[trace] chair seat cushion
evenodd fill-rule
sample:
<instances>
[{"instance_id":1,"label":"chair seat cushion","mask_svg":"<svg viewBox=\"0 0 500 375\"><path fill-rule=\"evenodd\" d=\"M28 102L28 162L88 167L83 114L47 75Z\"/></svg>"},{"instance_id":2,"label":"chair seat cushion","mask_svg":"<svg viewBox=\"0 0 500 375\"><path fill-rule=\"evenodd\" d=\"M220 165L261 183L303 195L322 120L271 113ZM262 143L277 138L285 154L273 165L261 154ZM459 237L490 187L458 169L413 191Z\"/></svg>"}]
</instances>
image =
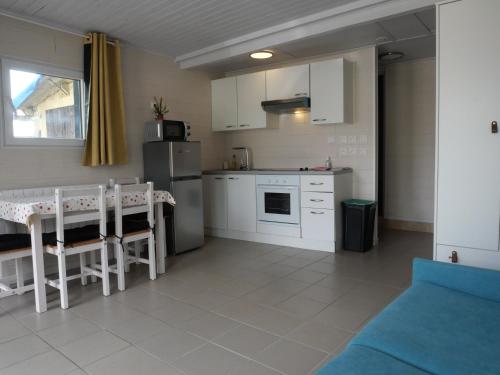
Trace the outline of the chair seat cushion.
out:
<instances>
[{"instance_id":1,"label":"chair seat cushion","mask_svg":"<svg viewBox=\"0 0 500 375\"><path fill-rule=\"evenodd\" d=\"M100 238L99 227L98 225L88 225L83 227L78 228L68 229L64 231L64 243L66 246L80 242L92 240ZM57 246L57 237L55 232L51 233L43 234L43 242L48 245L53 246Z\"/></svg>"},{"instance_id":2,"label":"chair seat cushion","mask_svg":"<svg viewBox=\"0 0 500 375\"><path fill-rule=\"evenodd\" d=\"M150 228L147 220L128 219L128 217L124 217L122 226L123 234L126 234L146 230ZM107 227L107 235L115 235L115 222L108 222ZM133 214L129 216L134 216Z\"/></svg>"},{"instance_id":3,"label":"chair seat cushion","mask_svg":"<svg viewBox=\"0 0 500 375\"><path fill-rule=\"evenodd\" d=\"M0 234L0 252L27 248L31 247L31 238L29 234L24 234L18 233L20 234Z\"/></svg>"},{"instance_id":4,"label":"chair seat cushion","mask_svg":"<svg viewBox=\"0 0 500 375\"><path fill-rule=\"evenodd\" d=\"M346 349L337 357L317 372L316 375L429 375L429 373L398 360L388 355L366 347L352 345Z\"/></svg>"},{"instance_id":5,"label":"chair seat cushion","mask_svg":"<svg viewBox=\"0 0 500 375\"><path fill-rule=\"evenodd\" d=\"M381 314L372 321L352 340L351 345L362 345L387 354L409 364L434 374L450 375L483 374L500 374L500 303L425 282L417 282L384 310Z\"/></svg>"}]
</instances>

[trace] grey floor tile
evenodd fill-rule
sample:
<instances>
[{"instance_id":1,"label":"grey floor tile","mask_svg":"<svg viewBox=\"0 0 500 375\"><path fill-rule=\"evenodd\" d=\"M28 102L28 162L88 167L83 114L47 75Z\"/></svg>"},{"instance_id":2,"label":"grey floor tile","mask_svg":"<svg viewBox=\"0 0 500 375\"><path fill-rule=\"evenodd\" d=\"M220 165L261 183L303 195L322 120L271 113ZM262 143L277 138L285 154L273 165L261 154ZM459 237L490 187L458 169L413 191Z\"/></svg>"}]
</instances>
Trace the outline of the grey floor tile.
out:
<instances>
[{"instance_id":1,"label":"grey floor tile","mask_svg":"<svg viewBox=\"0 0 500 375\"><path fill-rule=\"evenodd\" d=\"M31 334L32 335L23 336L19 338L0 344L0 369L10 366L14 364L51 350L51 347L35 335Z\"/></svg>"},{"instance_id":2,"label":"grey floor tile","mask_svg":"<svg viewBox=\"0 0 500 375\"><path fill-rule=\"evenodd\" d=\"M231 375L282 375L281 373L267 367L254 361L248 360L243 365L232 372Z\"/></svg>"},{"instance_id":3,"label":"grey floor tile","mask_svg":"<svg viewBox=\"0 0 500 375\"><path fill-rule=\"evenodd\" d=\"M99 327L86 320L77 318L79 319L73 319L65 323L39 331L38 335L44 340L54 347L59 347L97 332L101 330Z\"/></svg>"},{"instance_id":4,"label":"grey floor tile","mask_svg":"<svg viewBox=\"0 0 500 375\"><path fill-rule=\"evenodd\" d=\"M59 308L54 308L42 314L34 312L30 314L21 317L17 319L21 323L28 328L34 331L38 331L55 326L68 322L72 319L78 318L77 314L74 314L68 310L64 310Z\"/></svg>"},{"instance_id":5,"label":"grey floor tile","mask_svg":"<svg viewBox=\"0 0 500 375\"><path fill-rule=\"evenodd\" d=\"M283 339L273 344L257 356L257 361L289 375L306 375L319 363L328 355L325 353L297 343Z\"/></svg>"},{"instance_id":6,"label":"grey floor tile","mask_svg":"<svg viewBox=\"0 0 500 375\"><path fill-rule=\"evenodd\" d=\"M313 284L318 282L327 276L323 273L317 272L304 269L300 269L286 276L288 278L304 282L304 283Z\"/></svg>"},{"instance_id":7,"label":"grey floor tile","mask_svg":"<svg viewBox=\"0 0 500 375\"><path fill-rule=\"evenodd\" d=\"M265 308L251 316L246 320L248 324L277 335L284 335L300 325L303 321L299 318L275 309L269 308Z\"/></svg>"},{"instance_id":8,"label":"grey floor tile","mask_svg":"<svg viewBox=\"0 0 500 375\"><path fill-rule=\"evenodd\" d=\"M274 264L271 264L266 267L259 269L261 271L269 274L276 277L283 277L297 270L298 268L299 267L294 267L287 265L272 263Z\"/></svg>"},{"instance_id":9,"label":"grey floor tile","mask_svg":"<svg viewBox=\"0 0 500 375\"><path fill-rule=\"evenodd\" d=\"M286 337L288 338L316 348L320 350L332 353L342 345L352 338L352 334L349 332L319 323L315 322L308 322L291 332Z\"/></svg>"},{"instance_id":10,"label":"grey floor tile","mask_svg":"<svg viewBox=\"0 0 500 375\"><path fill-rule=\"evenodd\" d=\"M103 298L99 298L84 304L73 307L71 310L74 314L93 322L98 325L105 328L113 324L118 320L124 320L133 318L141 315L142 313L133 309L116 302L112 303Z\"/></svg>"},{"instance_id":11,"label":"grey floor tile","mask_svg":"<svg viewBox=\"0 0 500 375\"><path fill-rule=\"evenodd\" d=\"M301 258L297 256L293 257L289 257L278 263L281 264L297 268L301 268L306 266L314 262L314 260L302 258Z\"/></svg>"},{"instance_id":12,"label":"grey floor tile","mask_svg":"<svg viewBox=\"0 0 500 375\"><path fill-rule=\"evenodd\" d=\"M213 310L219 314L227 317L241 322L245 322L258 313L267 311L264 307L257 304L251 302L245 299L238 299L233 301L226 305L218 307Z\"/></svg>"},{"instance_id":13,"label":"grey floor tile","mask_svg":"<svg viewBox=\"0 0 500 375\"><path fill-rule=\"evenodd\" d=\"M254 358L256 354L261 352L268 346L279 339L278 337L255 328L245 325L241 325L220 336L213 340L213 342L230 350L251 358Z\"/></svg>"},{"instance_id":14,"label":"grey floor tile","mask_svg":"<svg viewBox=\"0 0 500 375\"><path fill-rule=\"evenodd\" d=\"M301 296L294 296L274 306L276 308L303 319L307 319L312 317L316 315L326 307L329 305L326 303L320 302Z\"/></svg>"},{"instance_id":15,"label":"grey floor tile","mask_svg":"<svg viewBox=\"0 0 500 375\"><path fill-rule=\"evenodd\" d=\"M334 272L334 268L331 263L321 262L317 262L309 265L304 268L311 271L314 271L326 274L331 274Z\"/></svg>"},{"instance_id":16,"label":"grey floor tile","mask_svg":"<svg viewBox=\"0 0 500 375\"><path fill-rule=\"evenodd\" d=\"M154 375L158 374L167 375L180 375L178 371L174 369L165 363L142 351L134 347L130 347L122 351L115 353L88 366L84 367L84 370L91 375L135 375L139 374L144 375Z\"/></svg>"},{"instance_id":17,"label":"grey floor tile","mask_svg":"<svg viewBox=\"0 0 500 375\"><path fill-rule=\"evenodd\" d=\"M184 301L195 306L206 310L210 310L218 306L224 305L228 303L234 299L234 298L213 290L207 290L209 291L202 292L198 294L191 296Z\"/></svg>"},{"instance_id":18,"label":"grey floor tile","mask_svg":"<svg viewBox=\"0 0 500 375\"><path fill-rule=\"evenodd\" d=\"M339 298L347 292L343 290L327 288L317 284L315 284L305 289L297 295L303 297L313 300L324 303L329 304L333 302Z\"/></svg>"},{"instance_id":19,"label":"grey floor tile","mask_svg":"<svg viewBox=\"0 0 500 375\"><path fill-rule=\"evenodd\" d=\"M173 326L179 326L184 322L202 314L206 313L206 311L192 305L170 298L167 306L163 308L156 310L152 311L148 314L164 322Z\"/></svg>"},{"instance_id":20,"label":"grey floor tile","mask_svg":"<svg viewBox=\"0 0 500 375\"><path fill-rule=\"evenodd\" d=\"M29 374L52 375L63 375L68 373L77 368L72 362L67 359L61 354L54 350L49 351L31 358L27 360L6 368L0 371L0 375L24 375Z\"/></svg>"},{"instance_id":21,"label":"grey floor tile","mask_svg":"<svg viewBox=\"0 0 500 375\"><path fill-rule=\"evenodd\" d=\"M363 324L369 319L375 315L375 312L370 310L350 309L343 309L337 308L333 305L330 305L313 318L314 321L352 332L358 331Z\"/></svg>"},{"instance_id":22,"label":"grey floor tile","mask_svg":"<svg viewBox=\"0 0 500 375\"><path fill-rule=\"evenodd\" d=\"M174 363L175 367L190 375L220 375L231 374L245 363L247 359L220 347L209 343L183 357Z\"/></svg>"},{"instance_id":23,"label":"grey floor tile","mask_svg":"<svg viewBox=\"0 0 500 375\"><path fill-rule=\"evenodd\" d=\"M228 296L236 297L240 297L258 288L258 286L249 282L245 280L237 279L231 279L231 281L223 285L217 287L216 290L221 293Z\"/></svg>"},{"instance_id":24,"label":"grey floor tile","mask_svg":"<svg viewBox=\"0 0 500 375\"><path fill-rule=\"evenodd\" d=\"M129 343L106 331L101 331L85 337L58 348L64 355L81 367L82 367L121 350L129 346Z\"/></svg>"},{"instance_id":25,"label":"grey floor tile","mask_svg":"<svg viewBox=\"0 0 500 375\"><path fill-rule=\"evenodd\" d=\"M132 343L136 343L157 334L162 334L168 331L168 327L164 322L144 314L131 319L118 321L114 324L108 327L107 330L126 341Z\"/></svg>"},{"instance_id":26,"label":"grey floor tile","mask_svg":"<svg viewBox=\"0 0 500 375\"><path fill-rule=\"evenodd\" d=\"M205 339L210 340L225 333L239 325L239 323L234 320L224 317L220 315L208 312L208 313L203 314L181 324L180 328L188 332L201 337Z\"/></svg>"},{"instance_id":27,"label":"grey floor tile","mask_svg":"<svg viewBox=\"0 0 500 375\"><path fill-rule=\"evenodd\" d=\"M167 331L161 334L153 336L143 341L137 343L136 346L156 357L167 362L172 362L180 358L187 353L201 346L206 343L206 341L181 330L175 328L169 327Z\"/></svg>"},{"instance_id":28,"label":"grey floor tile","mask_svg":"<svg viewBox=\"0 0 500 375\"><path fill-rule=\"evenodd\" d=\"M26 328L12 317L9 315L2 315L0 318L0 343L8 341L31 333L31 331ZM8 297L11 298L16 298L14 297Z\"/></svg>"}]
</instances>

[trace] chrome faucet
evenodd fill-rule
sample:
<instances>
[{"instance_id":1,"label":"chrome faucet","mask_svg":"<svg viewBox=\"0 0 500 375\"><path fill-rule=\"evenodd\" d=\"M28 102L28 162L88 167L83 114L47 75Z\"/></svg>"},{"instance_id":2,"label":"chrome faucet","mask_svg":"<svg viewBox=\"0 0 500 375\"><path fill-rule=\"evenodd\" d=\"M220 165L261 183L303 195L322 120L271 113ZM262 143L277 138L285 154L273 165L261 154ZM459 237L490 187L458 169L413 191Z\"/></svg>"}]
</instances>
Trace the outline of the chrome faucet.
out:
<instances>
[{"instance_id":1,"label":"chrome faucet","mask_svg":"<svg viewBox=\"0 0 500 375\"><path fill-rule=\"evenodd\" d=\"M247 147L233 147L232 150L240 151L244 151L242 152L242 156L240 160L240 164L239 169L242 170L250 170L249 150Z\"/></svg>"}]
</instances>

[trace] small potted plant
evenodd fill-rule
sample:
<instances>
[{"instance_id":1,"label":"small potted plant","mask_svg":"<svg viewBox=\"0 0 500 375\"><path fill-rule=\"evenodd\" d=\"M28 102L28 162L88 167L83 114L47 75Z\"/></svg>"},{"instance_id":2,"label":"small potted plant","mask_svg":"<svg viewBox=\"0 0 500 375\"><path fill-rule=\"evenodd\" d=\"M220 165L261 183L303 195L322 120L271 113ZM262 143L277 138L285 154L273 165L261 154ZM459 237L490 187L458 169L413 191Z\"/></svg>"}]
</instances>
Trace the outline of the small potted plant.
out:
<instances>
[{"instance_id":1,"label":"small potted plant","mask_svg":"<svg viewBox=\"0 0 500 375\"><path fill-rule=\"evenodd\" d=\"M169 109L168 108L164 102L163 97L161 97L158 99L155 95L154 100L155 101L151 103L152 111L153 111L154 119L158 121L162 121L164 119L164 115L168 113Z\"/></svg>"}]
</instances>

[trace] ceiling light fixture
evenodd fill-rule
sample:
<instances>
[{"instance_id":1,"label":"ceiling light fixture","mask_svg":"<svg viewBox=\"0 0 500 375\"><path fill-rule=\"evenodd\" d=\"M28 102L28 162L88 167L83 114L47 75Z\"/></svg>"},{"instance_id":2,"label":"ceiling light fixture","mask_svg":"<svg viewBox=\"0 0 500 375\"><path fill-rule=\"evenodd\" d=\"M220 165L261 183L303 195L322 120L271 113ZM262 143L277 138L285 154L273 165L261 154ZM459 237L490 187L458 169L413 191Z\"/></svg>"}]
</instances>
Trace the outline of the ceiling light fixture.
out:
<instances>
[{"instance_id":1,"label":"ceiling light fixture","mask_svg":"<svg viewBox=\"0 0 500 375\"><path fill-rule=\"evenodd\" d=\"M273 57L273 52L266 50L261 50L263 51L258 51L250 54L250 57L254 59L267 59Z\"/></svg>"},{"instance_id":2,"label":"ceiling light fixture","mask_svg":"<svg viewBox=\"0 0 500 375\"><path fill-rule=\"evenodd\" d=\"M384 52L386 53L382 53L379 57L380 61L381 61L385 62L398 60L404 57L405 56L404 53L400 52Z\"/></svg>"}]
</instances>

